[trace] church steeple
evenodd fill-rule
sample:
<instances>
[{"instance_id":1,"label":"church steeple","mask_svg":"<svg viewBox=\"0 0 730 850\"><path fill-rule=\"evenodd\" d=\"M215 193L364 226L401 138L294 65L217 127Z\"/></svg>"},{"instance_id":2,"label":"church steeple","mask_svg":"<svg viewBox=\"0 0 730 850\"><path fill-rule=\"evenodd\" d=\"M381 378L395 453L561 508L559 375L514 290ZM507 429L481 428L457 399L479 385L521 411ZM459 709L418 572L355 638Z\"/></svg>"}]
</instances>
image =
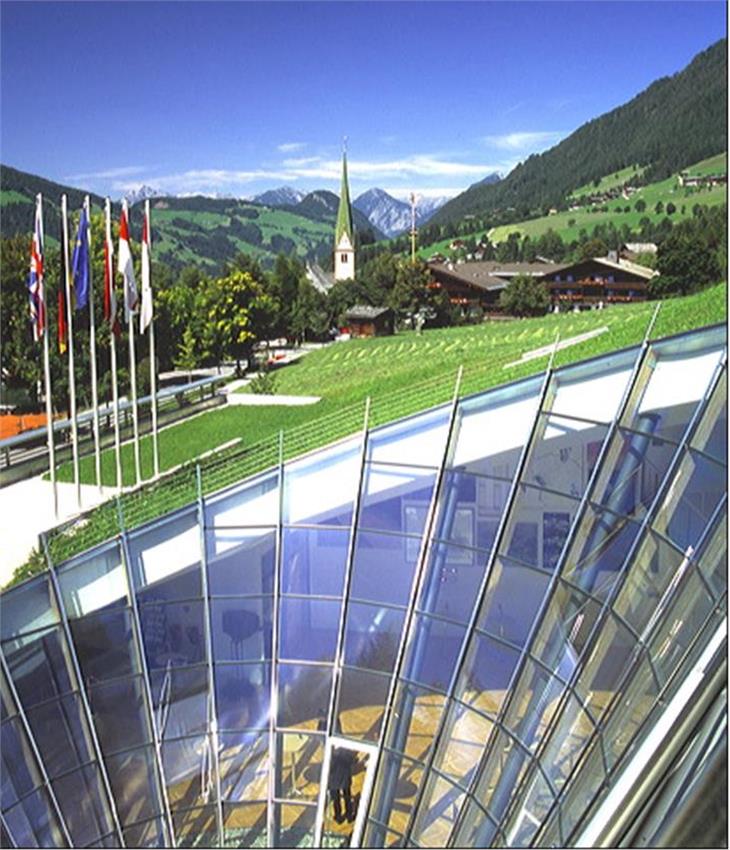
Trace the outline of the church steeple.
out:
<instances>
[{"instance_id":1,"label":"church steeple","mask_svg":"<svg viewBox=\"0 0 730 850\"><path fill-rule=\"evenodd\" d=\"M353 279L355 272L355 243L350 200L347 170L347 156L346 147L343 146L342 173L340 195L335 231L334 275L336 280Z\"/></svg>"}]
</instances>

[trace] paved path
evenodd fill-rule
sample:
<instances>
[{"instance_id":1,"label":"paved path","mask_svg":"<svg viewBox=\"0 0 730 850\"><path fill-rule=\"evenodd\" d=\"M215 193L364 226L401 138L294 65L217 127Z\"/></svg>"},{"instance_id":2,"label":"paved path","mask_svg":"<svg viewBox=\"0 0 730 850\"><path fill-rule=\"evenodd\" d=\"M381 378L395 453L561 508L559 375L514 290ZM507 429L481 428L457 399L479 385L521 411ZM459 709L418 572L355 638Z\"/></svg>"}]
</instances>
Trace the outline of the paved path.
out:
<instances>
[{"instance_id":1,"label":"paved path","mask_svg":"<svg viewBox=\"0 0 730 850\"><path fill-rule=\"evenodd\" d=\"M310 405L319 401L320 397L307 396L275 395L248 393L240 393L232 392L228 394L227 400L228 404L236 405L265 406L295 406Z\"/></svg>"},{"instance_id":2,"label":"paved path","mask_svg":"<svg viewBox=\"0 0 730 850\"><path fill-rule=\"evenodd\" d=\"M58 519L54 516L52 484L37 476L0 489L0 587L8 581L16 567L24 563L30 553L38 544L38 535L78 513L75 486L71 483L58 483L59 507ZM114 488L104 488L102 496L97 487L92 485L81 485L82 511L110 497L114 492Z\"/></svg>"}]
</instances>

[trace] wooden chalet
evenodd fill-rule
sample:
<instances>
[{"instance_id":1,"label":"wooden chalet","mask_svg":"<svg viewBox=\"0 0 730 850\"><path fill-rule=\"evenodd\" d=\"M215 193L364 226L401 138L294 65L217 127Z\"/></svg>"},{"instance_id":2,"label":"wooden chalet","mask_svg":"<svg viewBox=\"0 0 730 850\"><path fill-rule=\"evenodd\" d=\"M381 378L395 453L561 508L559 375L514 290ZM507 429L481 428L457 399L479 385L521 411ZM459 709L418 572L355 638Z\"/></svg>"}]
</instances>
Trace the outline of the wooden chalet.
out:
<instances>
[{"instance_id":1,"label":"wooden chalet","mask_svg":"<svg viewBox=\"0 0 730 850\"><path fill-rule=\"evenodd\" d=\"M391 308L383 307L375 307L364 305L357 305L345 312L345 319L351 337L367 337L391 335L394 333L395 315Z\"/></svg>"}]
</instances>

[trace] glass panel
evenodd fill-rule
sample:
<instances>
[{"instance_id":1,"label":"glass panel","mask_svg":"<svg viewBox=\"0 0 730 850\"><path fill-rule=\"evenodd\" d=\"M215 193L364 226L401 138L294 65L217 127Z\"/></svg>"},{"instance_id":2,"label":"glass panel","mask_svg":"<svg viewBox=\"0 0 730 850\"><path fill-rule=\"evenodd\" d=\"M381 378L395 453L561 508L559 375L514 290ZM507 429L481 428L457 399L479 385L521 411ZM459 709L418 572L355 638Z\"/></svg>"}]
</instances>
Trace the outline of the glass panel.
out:
<instances>
[{"instance_id":1,"label":"glass panel","mask_svg":"<svg viewBox=\"0 0 730 850\"><path fill-rule=\"evenodd\" d=\"M508 691L512 677L520 657L518 652L476 631L472 637L455 693L461 701L483 712L496 715L501 708Z\"/></svg>"},{"instance_id":2,"label":"glass panel","mask_svg":"<svg viewBox=\"0 0 730 850\"><path fill-rule=\"evenodd\" d=\"M60 626L52 626L47 629L6 643L2 647L19 699L25 708L68 692L74 688L75 679L65 637Z\"/></svg>"},{"instance_id":3,"label":"glass panel","mask_svg":"<svg viewBox=\"0 0 730 850\"><path fill-rule=\"evenodd\" d=\"M727 446L728 442L727 427L727 372L725 369L709 401L691 441L692 446L703 451L722 463L727 465Z\"/></svg>"},{"instance_id":4,"label":"glass panel","mask_svg":"<svg viewBox=\"0 0 730 850\"><path fill-rule=\"evenodd\" d=\"M46 703L27 712L27 719L37 746L41 753L46 771L50 778L73 769L94 759L93 745L87 729L83 706L78 694L70 694L59 700Z\"/></svg>"},{"instance_id":5,"label":"glass panel","mask_svg":"<svg viewBox=\"0 0 730 850\"><path fill-rule=\"evenodd\" d=\"M136 824L123 830L123 835L126 847L164 847L166 844L165 834L161 818L156 818L141 824Z\"/></svg>"},{"instance_id":6,"label":"glass panel","mask_svg":"<svg viewBox=\"0 0 730 850\"><path fill-rule=\"evenodd\" d=\"M629 382L640 349L636 347L562 369L554 374L551 390L555 393L551 407L554 412L570 416L589 417L600 422L609 422L614 419Z\"/></svg>"},{"instance_id":7,"label":"glass panel","mask_svg":"<svg viewBox=\"0 0 730 850\"><path fill-rule=\"evenodd\" d=\"M24 633L44 628L60 621L52 599L50 584L47 575L41 575L20 585L5 590L0 596L0 640L5 641Z\"/></svg>"},{"instance_id":8,"label":"glass panel","mask_svg":"<svg viewBox=\"0 0 730 850\"><path fill-rule=\"evenodd\" d=\"M243 664L228 665L216 664L215 671L216 702L218 714L218 728L223 731L228 730L256 729L265 728L269 721L271 683L270 685L271 665L251 664Z\"/></svg>"},{"instance_id":9,"label":"glass panel","mask_svg":"<svg viewBox=\"0 0 730 850\"><path fill-rule=\"evenodd\" d=\"M131 610L127 608L112 608L76 619L70 622L72 636L82 674L87 685L108 679L131 675L139 672L140 668L134 639Z\"/></svg>"},{"instance_id":10,"label":"glass panel","mask_svg":"<svg viewBox=\"0 0 730 850\"><path fill-rule=\"evenodd\" d=\"M174 812L172 817L175 834L178 847L199 847L203 848L217 846L218 838L215 808L212 804L185 811Z\"/></svg>"},{"instance_id":11,"label":"glass panel","mask_svg":"<svg viewBox=\"0 0 730 850\"><path fill-rule=\"evenodd\" d=\"M538 377L494 391L464 400L459 404L454 432L454 448L450 467L491 477L511 480L514 476L523 445L530 433L536 413L542 379Z\"/></svg>"},{"instance_id":12,"label":"glass panel","mask_svg":"<svg viewBox=\"0 0 730 850\"><path fill-rule=\"evenodd\" d=\"M303 460L286 464L284 470L284 496L282 522L287 525L300 523L349 527L352 521L352 509L359 479L361 451L361 440L357 438L330 449L322 450Z\"/></svg>"},{"instance_id":13,"label":"glass panel","mask_svg":"<svg viewBox=\"0 0 730 850\"><path fill-rule=\"evenodd\" d=\"M441 776L432 774L428 778L421 804L417 811L413 828L413 838L420 846L431 847L445 847L460 812L465 796L463 791Z\"/></svg>"},{"instance_id":14,"label":"glass panel","mask_svg":"<svg viewBox=\"0 0 730 850\"><path fill-rule=\"evenodd\" d=\"M332 681L332 668L308 665L280 664L278 671L278 716L277 721L279 727L308 729L312 731L324 731Z\"/></svg>"},{"instance_id":15,"label":"glass panel","mask_svg":"<svg viewBox=\"0 0 730 850\"><path fill-rule=\"evenodd\" d=\"M557 789L561 790L571 775L585 747L594 731L594 724L569 691L564 696L565 700L559 720L548 739L541 757L541 764Z\"/></svg>"},{"instance_id":16,"label":"glass panel","mask_svg":"<svg viewBox=\"0 0 730 850\"><path fill-rule=\"evenodd\" d=\"M444 476L434 530L434 537L464 546L490 551L495 540L500 519L509 493L510 481L473 475L459 471L447 471Z\"/></svg>"},{"instance_id":17,"label":"glass panel","mask_svg":"<svg viewBox=\"0 0 730 850\"><path fill-rule=\"evenodd\" d=\"M206 735L164 742L161 747L163 772L169 803L171 810L186 809L206 803L211 793L213 778L209 739Z\"/></svg>"},{"instance_id":18,"label":"glass panel","mask_svg":"<svg viewBox=\"0 0 730 850\"><path fill-rule=\"evenodd\" d=\"M357 598L399 605L407 604L411 591L411 585L421 546L421 538L381 534L374 532L359 532L356 537L355 549L351 575L350 598Z\"/></svg>"},{"instance_id":19,"label":"glass panel","mask_svg":"<svg viewBox=\"0 0 730 850\"><path fill-rule=\"evenodd\" d=\"M313 847L315 824L317 810L316 806L308 806L274 803L274 817L279 826L275 841L275 846L284 848Z\"/></svg>"},{"instance_id":20,"label":"glass panel","mask_svg":"<svg viewBox=\"0 0 730 850\"><path fill-rule=\"evenodd\" d=\"M426 573L417 608L464 623L468 622L473 613L488 557L487 553L437 542L430 547L426 568Z\"/></svg>"},{"instance_id":21,"label":"glass panel","mask_svg":"<svg viewBox=\"0 0 730 850\"><path fill-rule=\"evenodd\" d=\"M279 657L283 659L296 659L325 662L334 660L339 628L341 602L337 601L306 598L282 597L280 601L280 617L279 622L280 634Z\"/></svg>"},{"instance_id":22,"label":"glass panel","mask_svg":"<svg viewBox=\"0 0 730 850\"><path fill-rule=\"evenodd\" d=\"M405 614L400 610L359 603L350 603L347 614L344 649L344 660L347 665L371 669L383 672L392 672L398 648Z\"/></svg>"},{"instance_id":23,"label":"glass panel","mask_svg":"<svg viewBox=\"0 0 730 850\"><path fill-rule=\"evenodd\" d=\"M376 744L379 737L385 704L390 686L390 678L376 673L350 669L346 667L342 669L340 681L335 734L341 734L351 738L366 740Z\"/></svg>"},{"instance_id":24,"label":"glass panel","mask_svg":"<svg viewBox=\"0 0 730 850\"><path fill-rule=\"evenodd\" d=\"M263 847L267 846L267 804L263 803L231 806L224 803L223 811L224 827L224 847L241 848Z\"/></svg>"},{"instance_id":25,"label":"glass panel","mask_svg":"<svg viewBox=\"0 0 730 850\"><path fill-rule=\"evenodd\" d=\"M207 668L202 666L194 668L172 668L154 671L150 674L152 699L157 729L161 738L177 738L207 731L207 713L208 673Z\"/></svg>"},{"instance_id":26,"label":"glass panel","mask_svg":"<svg viewBox=\"0 0 730 850\"><path fill-rule=\"evenodd\" d=\"M141 607L139 612L143 642L148 668L152 670L173 666L195 665L205 661L205 634L203 602L190 601L161 604L148 604Z\"/></svg>"},{"instance_id":27,"label":"glass panel","mask_svg":"<svg viewBox=\"0 0 730 850\"><path fill-rule=\"evenodd\" d=\"M196 507L180 515L169 518L151 528L129 535L128 541L132 576L136 590L148 587L148 591L140 597L140 601L167 600L201 596L200 571L200 532Z\"/></svg>"},{"instance_id":28,"label":"glass panel","mask_svg":"<svg viewBox=\"0 0 730 850\"><path fill-rule=\"evenodd\" d=\"M500 551L509 557L544 570L553 570L557 563L568 535L573 517L580 503L571 498L520 485L504 537L500 546Z\"/></svg>"},{"instance_id":29,"label":"glass panel","mask_svg":"<svg viewBox=\"0 0 730 850\"><path fill-rule=\"evenodd\" d=\"M634 637L623 624L609 612L608 618L601 624L598 638L575 683L574 689L593 719L596 723L601 717L614 695L621 679L630 663L636 644Z\"/></svg>"},{"instance_id":30,"label":"glass panel","mask_svg":"<svg viewBox=\"0 0 730 850\"><path fill-rule=\"evenodd\" d=\"M271 658L272 646L272 599L268 597L252 598L216 599L211 600L211 614L213 655L217 661L226 660L246 662Z\"/></svg>"},{"instance_id":31,"label":"glass panel","mask_svg":"<svg viewBox=\"0 0 730 850\"><path fill-rule=\"evenodd\" d=\"M643 518L653 502L676 451L676 445L654 435L655 417L640 424L641 432L631 432L620 428L612 439L593 494L593 500L620 514L638 519Z\"/></svg>"},{"instance_id":32,"label":"glass panel","mask_svg":"<svg viewBox=\"0 0 730 850\"><path fill-rule=\"evenodd\" d=\"M608 764L611 768L624 752L639 728L645 721L655 703L659 689L646 656L642 654L640 664L632 669L630 681L623 686L621 694L614 708L609 715L604 727L603 736Z\"/></svg>"},{"instance_id":33,"label":"glass panel","mask_svg":"<svg viewBox=\"0 0 730 850\"><path fill-rule=\"evenodd\" d=\"M325 807L324 815L322 843L324 847L350 847L355 821L357 817L363 791L366 772L369 766L370 754L345 747L333 746L330 751L329 768L327 778L327 803Z\"/></svg>"},{"instance_id":34,"label":"glass panel","mask_svg":"<svg viewBox=\"0 0 730 850\"><path fill-rule=\"evenodd\" d=\"M58 577L63 603L69 618L73 619L121 601L128 602L127 582L119 543L115 542L95 550L65 564L58 568Z\"/></svg>"},{"instance_id":35,"label":"glass panel","mask_svg":"<svg viewBox=\"0 0 730 850\"><path fill-rule=\"evenodd\" d=\"M485 811L469 798L465 806L463 818L458 830L455 835L454 847L472 847L477 846L475 843L476 836L485 833L491 835L496 832L496 827Z\"/></svg>"},{"instance_id":36,"label":"glass panel","mask_svg":"<svg viewBox=\"0 0 730 850\"><path fill-rule=\"evenodd\" d=\"M664 616L662 622L652 638L649 648L654 664L654 668L663 685L679 665L684 654L689 648L694 637L699 633L713 606L713 602L696 572L691 568L679 595Z\"/></svg>"},{"instance_id":37,"label":"glass panel","mask_svg":"<svg viewBox=\"0 0 730 850\"><path fill-rule=\"evenodd\" d=\"M96 730L105 755L114 752L147 743L152 738L147 718L143 683L141 675L127 679L117 680L89 688L88 693L90 706Z\"/></svg>"},{"instance_id":38,"label":"glass panel","mask_svg":"<svg viewBox=\"0 0 730 850\"><path fill-rule=\"evenodd\" d=\"M210 594L214 596L231 595L260 595L273 593L273 583L276 558L276 529L219 529L215 531L206 531L206 545L209 586Z\"/></svg>"},{"instance_id":39,"label":"glass panel","mask_svg":"<svg viewBox=\"0 0 730 850\"><path fill-rule=\"evenodd\" d=\"M565 568L562 573L572 583L602 600L606 599L624 569L626 557L639 534L641 526L626 518L588 505L581 519L578 529L571 542L565 561Z\"/></svg>"},{"instance_id":40,"label":"glass panel","mask_svg":"<svg viewBox=\"0 0 730 850\"><path fill-rule=\"evenodd\" d=\"M43 783L37 767L37 763L21 722L19 718L12 718L4 722L0 728L0 756L2 760L3 769L0 775L0 800L3 812L34 788Z\"/></svg>"},{"instance_id":41,"label":"glass panel","mask_svg":"<svg viewBox=\"0 0 730 850\"><path fill-rule=\"evenodd\" d=\"M465 628L420 614L417 614L402 672L402 677L444 692L448 691L450 681L455 671L455 666L466 632Z\"/></svg>"},{"instance_id":42,"label":"glass panel","mask_svg":"<svg viewBox=\"0 0 730 850\"><path fill-rule=\"evenodd\" d=\"M443 406L438 409L410 417L404 421L388 425L369 432L368 439L367 459L371 461L398 464L410 464L434 467L440 465L445 446L451 409L447 406Z\"/></svg>"},{"instance_id":43,"label":"glass panel","mask_svg":"<svg viewBox=\"0 0 730 850\"><path fill-rule=\"evenodd\" d=\"M581 765L575 781L570 782L565 796L562 801L561 816L565 845L569 846L575 839L571 834L578 826L588 811L594 797L605 779L602 754L598 741L596 740Z\"/></svg>"},{"instance_id":44,"label":"glass panel","mask_svg":"<svg viewBox=\"0 0 730 850\"><path fill-rule=\"evenodd\" d=\"M530 846L540 825L547 815L554 800L552 793L540 771L536 770L533 775L526 790L523 794L524 801L517 811L516 816L511 819L513 825L507 831L507 840L510 846L525 847Z\"/></svg>"},{"instance_id":45,"label":"glass panel","mask_svg":"<svg viewBox=\"0 0 730 850\"><path fill-rule=\"evenodd\" d=\"M277 733L277 750L279 757L275 794L276 798L315 802L318 798L324 750L324 737L299 733Z\"/></svg>"},{"instance_id":46,"label":"glass panel","mask_svg":"<svg viewBox=\"0 0 730 850\"><path fill-rule=\"evenodd\" d=\"M390 723L385 740L388 748L405 754L412 758L424 761L429 757L439 726L446 701L446 697L408 683L398 682L394 703L393 718Z\"/></svg>"},{"instance_id":47,"label":"glass panel","mask_svg":"<svg viewBox=\"0 0 730 850\"><path fill-rule=\"evenodd\" d=\"M114 829L114 825L109 812L106 793L98 765L92 764L52 782L53 789L71 836L74 846L78 847L90 844L100 836Z\"/></svg>"},{"instance_id":48,"label":"glass panel","mask_svg":"<svg viewBox=\"0 0 730 850\"><path fill-rule=\"evenodd\" d=\"M715 529L708 537L698 552L697 557L700 569L718 598L722 596L727 590L727 518L725 512L718 521Z\"/></svg>"},{"instance_id":49,"label":"glass panel","mask_svg":"<svg viewBox=\"0 0 730 850\"><path fill-rule=\"evenodd\" d=\"M221 782L221 799L225 801L238 802L265 799L268 794L269 773L270 769L268 731L264 733L226 733L219 736L221 750L219 759Z\"/></svg>"},{"instance_id":50,"label":"glass panel","mask_svg":"<svg viewBox=\"0 0 730 850\"><path fill-rule=\"evenodd\" d=\"M251 526L275 526L279 520L278 472L265 474L251 482L247 482L237 490L212 498L205 498L205 528L216 528Z\"/></svg>"},{"instance_id":51,"label":"glass panel","mask_svg":"<svg viewBox=\"0 0 730 850\"><path fill-rule=\"evenodd\" d=\"M19 847L66 847L67 843L62 833L60 823L51 802L49 795L44 787L34 792L8 811L3 811L3 816L10 832Z\"/></svg>"},{"instance_id":52,"label":"glass panel","mask_svg":"<svg viewBox=\"0 0 730 850\"><path fill-rule=\"evenodd\" d=\"M684 550L689 546L696 546L727 486L727 469L691 451L685 453L657 513L653 526Z\"/></svg>"},{"instance_id":53,"label":"glass panel","mask_svg":"<svg viewBox=\"0 0 730 850\"><path fill-rule=\"evenodd\" d=\"M487 807L494 820L499 822L504 815L512 795L519 786L531 761L526 750L503 730L499 730L492 743L492 748L482 770L477 786L475 796L478 801ZM485 841L483 837L478 841Z\"/></svg>"},{"instance_id":54,"label":"glass panel","mask_svg":"<svg viewBox=\"0 0 730 850\"><path fill-rule=\"evenodd\" d=\"M652 353L656 359L648 383L640 382L629 410L637 417L650 413L659 417L656 433L678 442L697 405L707 388L725 347L725 328L719 328L689 337L653 344Z\"/></svg>"},{"instance_id":55,"label":"glass panel","mask_svg":"<svg viewBox=\"0 0 730 850\"><path fill-rule=\"evenodd\" d=\"M452 702L449 707L445 725L441 737L441 744L437 753L433 766L455 782L467 788L472 779L487 744L491 737L494 727L493 722L482 715L469 709L461 703Z\"/></svg>"},{"instance_id":56,"label":"glass panel","mask_svg":"<svg viewBox=\"0 0 730 850\"><path fill-rule=\"evenodd\" d=\"M523 646L527 640L538 613L550 580L549 575L511 561L503 556L495 559L477 623L478 627L517 646ZM515 598L521 601L518 609L514 603Z\"/></svg>"},{"instance_id":57,"label":"glass panel","mask_svg":"<svg viewBox=\"0 0 730 850\"><path fill-rule=\"evenodd\" d=\"M126 825L157 816L162 810L155 780L155 758L152 746L105 758L110 783L121 823Z\"/></svg>"},{"instance_id":58,"label":"glass panel","mask_svg":"<svg viewBox=\"0 0 730 850\"><path fill-rule=\"evenodd\" d=\"M400 832L405 832L415 803L415 799L423 777L423 767L416 762L385 750L382 755L380 767L376 774L370 813L380 818L390 827ZM382 830L369 827L365 833L364 846L379 846ZM393 783L392 794L386 801L384 784L392 779ZM386 803L388 808L384 809Z\"/></svg>"},{"instance_id":59,"label":"glass panel","mask_svg":"<svg viewBox=\"0 0 730 850\"><path fill-rule=\"evenodd\" d=\"M282 593L310 594L320 596L341 596L348 553L350 534L349 530L325 529L285 528L283 532L282 543L281 586Z\"/></svg>"},{"instance_id":60,"label":"glass panel","mask_svg":"<svg viewBox=\"0 0 730 850\"><path fill-rule=\"evenodd\" d=\"M410 534L421 534L425 524L436 478L436 471L404 467L366 464L360 510L359 527Z\"/></svg>"},{"instance_id":61,"label":"glass panel","mask_svg":"<svg viewBox=\"0 0 730 850\"><path fill-rule=\"evenodd\" d=\"M640 636L651 619L667 587L685 571L689 563L680 552L651 532L647 532L630 567L625 581L614 603L614 609Z\"/></svg>"},{"instance_id":62,"label":"glass panel","mask_svg":"<svg viewBox=\"0 0 730 850\"><path fill-rule=\"evenodd\" d=\"M503 723L524 746L534 750L534 745L541 740L557 709L565 686L559 679L537 664L532 659L528 658L520 676L519 684L514 690L514 695L509 705ZM574 663L566 649L567 660L560 665L566 667Z\"/></svg>"},{"instance_id":63,"label":"glass panel","mask_svg":"<svg viewBox=\"0 0 730 850\"><path fill-rule=\"evenodd\" d=\"M577 499L582 497L608 431L607 426L542 414L540 420L538 439L533 445L522 479L525 483L567 494ZM583 415L594 414L588 407Z\"/></svg>"}]
</instances>

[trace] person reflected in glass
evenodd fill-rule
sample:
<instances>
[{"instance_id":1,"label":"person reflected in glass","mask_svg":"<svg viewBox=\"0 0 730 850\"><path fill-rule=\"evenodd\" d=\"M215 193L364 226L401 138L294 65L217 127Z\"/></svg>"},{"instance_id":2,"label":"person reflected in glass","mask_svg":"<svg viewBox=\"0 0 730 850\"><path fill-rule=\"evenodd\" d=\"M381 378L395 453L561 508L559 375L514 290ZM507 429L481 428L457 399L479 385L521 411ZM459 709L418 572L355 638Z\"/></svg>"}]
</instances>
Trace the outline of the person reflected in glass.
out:
<instances>
[{"instance_id":1,"label":"person reflected in glass","mask_svg":"<svg viewBox=\"0 0 730 850\"><path fill-rule=\"evenodd\" d=\"M342 824L346 818L351 824L355 819L355 812L351 792L351 786L356 754L352 751L342 748L337 748L333 751L328 780L328 791L333 804L335 822ZM342 809L343 800L345 809L344 816Z\"/></svg>"}]
</instances>

